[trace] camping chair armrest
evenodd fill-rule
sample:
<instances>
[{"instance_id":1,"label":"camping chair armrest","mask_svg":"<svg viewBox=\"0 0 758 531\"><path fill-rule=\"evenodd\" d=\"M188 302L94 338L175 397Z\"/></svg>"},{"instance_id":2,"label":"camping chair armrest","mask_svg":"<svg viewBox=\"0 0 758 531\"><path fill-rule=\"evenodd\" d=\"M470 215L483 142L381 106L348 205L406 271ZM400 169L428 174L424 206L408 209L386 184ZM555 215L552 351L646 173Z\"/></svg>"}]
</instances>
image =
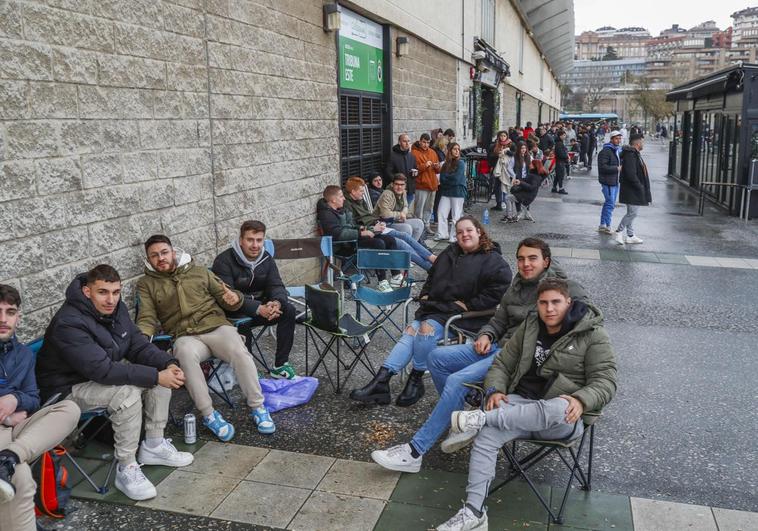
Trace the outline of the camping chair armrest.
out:
<instances>
[{"instance_id":1,"label":"camping chair armrest","mask_svg":"<svg viewBox=\"0 0 758 531\"><path fill-rule=\"evenodd\" d=\"M62 393L58 392L53 395L45 401L46 402L40 406L43 408L49 406L56 403L62 399Z\"/></svg>"},{"instance_id":2,"label":"camping chair armrest","mask_svg":"<svg viewBox=\"0 0 758 531\"><path fill-rule=\"evenodd\" d=\"M463 312L459 314L453 315L447 319L445 323L443 339L444 339L446 343L449 336L449 331L451 326L457 321L461 319L483 317L489 317L494 316L496 309L492 309L475 311L469 311Z\"/></svg>"}]
</instances>

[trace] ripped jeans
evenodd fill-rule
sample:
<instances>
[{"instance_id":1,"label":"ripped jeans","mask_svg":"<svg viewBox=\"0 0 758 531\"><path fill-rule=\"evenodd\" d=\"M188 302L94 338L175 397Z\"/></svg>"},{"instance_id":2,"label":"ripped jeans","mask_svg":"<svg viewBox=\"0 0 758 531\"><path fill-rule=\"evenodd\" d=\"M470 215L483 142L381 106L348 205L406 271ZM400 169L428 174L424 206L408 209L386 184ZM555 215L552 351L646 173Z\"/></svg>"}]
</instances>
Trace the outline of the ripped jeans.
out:
<instances>
[{"instance_id":1,"label":"ripped jeans","mask_svg":"<svg viewBox=\"0 0 758 531\"><path fill-rule=\"evenodd\" d=\"M414 335L404 332L400 339L393 348L382 366L395 373L400 373L411 361L414 369L421 371L427 371L427 359L430 352L437 347L437 343L443 336L445 326L431 319L422 321L415 320L408 326L414 330ZM431 332L421 333L422 322L431 326Z\"/></svg>"}]
</instances>

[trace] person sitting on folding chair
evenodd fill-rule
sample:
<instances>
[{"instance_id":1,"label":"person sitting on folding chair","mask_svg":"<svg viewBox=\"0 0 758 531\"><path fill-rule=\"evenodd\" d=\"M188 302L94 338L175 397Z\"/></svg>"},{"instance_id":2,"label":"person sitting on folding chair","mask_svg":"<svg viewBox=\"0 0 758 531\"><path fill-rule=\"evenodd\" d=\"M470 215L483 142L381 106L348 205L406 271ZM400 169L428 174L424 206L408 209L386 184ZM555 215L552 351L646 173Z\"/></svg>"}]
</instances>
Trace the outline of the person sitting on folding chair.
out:
<instances>
[{"instance_id":1,"label":"person sitting on folding chair","mask_svg":"<svg viewBox=\"0 0 758 531\"><path fill-rule=\"evenodd\" d=\"M362 225L353 219L352 212L344 207L345 197L340 187L335 185L327 185L323 192L323 196L317 203L317 216L318 222L324 234L333 238L334 245L337 249L341 242L357 242L357 248L380 249L397 249L396 238L382 233L383 227L381 223L371 226ZM392 284L399 287L404 279L400 271L391 271L393 276L391 281L387 281L385 271L379 269L376 274L379 281L378 290L383 291L392 291Z\"/></svg>"},{"instance_id":2,"label":"person sitting on folding chair","mask_svg":"<svg viewBox=\"0 0 758 531\"><path fill-rule=\"evenodd\" d=\"M407 177L401 173L396 173L391 176L392 179L388 188L382 191L381 195L373 202L374 208L373 214L383 221L394 228L408 232L404 227L408 227L414 240L419 242L424 232L424 224L421 219L409 217L408 197L406 191L408 183ZM373 195L370 187L369 192Z\"/></svg>"},{"instance_id":3,"label":"person sitting on folding chair","mask_svg":"<svg viewBox=\"0 0 758 531\"><path fill-rule=\"evenodd\" d=\"M84 274L77 275L66 290L66 300L48 326L38 358L36 374L44 400L58 393L76 402L83 411L107 406L114 432L116 467L115 486L132 500L145 500L156 496L155 486L144 476L137 461L143 465L186 466L193 462L193 454L178 451L163 434L168 419L171 390L181 387L185 379L176 359L149 342L135 326L124 303L120 300L122 285L118 272L110 265L100 264ZM145 416L145 440L139 445L143 412Z\"/></svg>"},{"instance_id":4,"label":"person sitting on folding chair","mask_svg":"<svg viewBox=\"0 0 758 531\"><path fill-rule=\"evenodd\" d=\"M40 409L40 400L34 372L35 364L33 351L16 339L15 333L20 317L21 296L13 286L0 284L0 367L2 371L0 378L0 529L16 531L36 531L34 500L36 489L30 466L39 456L61 442L76 427L80 413L79 407L68 399Z\"/></svg>"},{"instance_id":5,"label":"person sitting on folding chair","mask_svg":"<svg viewBox=\"0 0 758 531\"><path fill-rule=\"evenodd\" d=\"M415 314L415 319L407 328L373 379L365 386L350 393L350 399L366 403L389 404L391 400L389 383L392 376L399 373L412 361L413 368L402 392L397 398L396 405L406 407L415 404L424 394L423 374L427 369L427 356L443 337L445 323L450 316L469 311L485 310L494 308L510 284L512 274L509 266L500 253L500 246L491 240L479 221L471 216L463 216L456 224L456 243L449 245L437 258L419 295L419 307ZM482 317L459 320L456 325L468 330L478 330L485 322Z\"/></svg>"},{"instance_id":6,"label":"person sitting on folding chair","mask_svg":"<svg viewBox=\"0 0 758 531\"><path fill-rule=\"evenodd\" d=\"M396 445L384 450L376 450L370 455L375 462L390 470L412 473L420 471L423 457L432 447L449 426L450 415L454 411L463 407L468 390L463 384L482 380L490 367L495 356L530 312L534 310L537 298L537 288L540 281L546 278L566 278L565 274L552 259L550 249L545 241L531 237L519 242L516 253L518 271L502 298L493 317L478 332L476 342L437 347L429 353L428 366L440 399L425 422L408 443ZM451 453L467 445L471 440L452 432L441 444L442 452ZM582 287L577 283L569 281L570 292L573 300L585 300L586 296Z\"/></svg>"},{"instance_id":7,"label":"person sitting on folding chair","mask_svg":"<svg viewBox=\"0 0 758 531\"><path fill-rule=\"evenodd\" d=\"M603 323L602 313L591 304L572 300L567 283L561 279L545 279L538 286L537 313L530 313L513 336L496 356L484 382L488 395L485 410L455 411L451 416L451 427L454 432L465 433L474 441L470 456L466 503L455 516L436 529L444 531L487 529L487 517L484 505L491 482L495 476L498 452L504 444L519 438L546 440L573 440L582 435L584 428L582 418L583 412L598 412L613 399L617 386L617 368L615 355Z\"/></svg>"},{"instance_id":8,"label":"person sitting on folding chair","mask_svg":"<svg viewBox=\"0 0 758 531\"><path fill-rule=\"evenodd\" d=\"M234 426L225 420L213 406L205 376L200 364L213 356L229 364L233 369L251 412L251 419L261 434L272 434L275 430L275 425L266 407L255 364L236 328L230 324L224 312L240 310L244 301L243 294L228 287L206 268L194 263L189 254L173 247L169 238L164 235L153 235L145 242L146 260L145 275L136 283L141 305L136 323L144 335L152 336L161 330L174 338L173 350L185 373L187 389L202 417L202 424L224 443L234 437Z\"/></svg>"},{"instance_id":9,"label":"person sitting on folding chair","mask_svg":"<svg viewBox=\"0 0 758 531\"><path fill-rule=\"evenodd\" d=\"M276 325L276 337L277 345L274 364L270 371L271 377L279 379L291 379L295 377L295 368L288 362L293 343L297 311L288 299L288 294L280 275L274 258L263 248L266 235L266 227L263 222L256 220L247 220L240 226L240 238L232 240L231 247L217 256L213 263L212 270L223 282L243 293L243 303L238 311L226 311L231 320L249 316L253 320L240 326L241 333L251 333L254 327Z\"/></svg>"},{"instance_id":10,"label":"person sitting on folding chair","mask_svg":"<svg viewBox=\"0 0 758 531\"><path fill-rule=\"evenodd\" d=\"M379 218L366 202L364 195L366 188L364 181L359 177L349 177L344 185L347 195L345 199L346 206L351 212L353 219L361 225L371 227L383 224L385 229L381 232L395 238L396 249L408 251L412 261L426 271L430 269L436 257L431 251L414 239L410 232L410 225L408 231L404 232L397 228L399 224L388 224ZM391 282L393 289L401 286L396 285ZM404 182L405 176L401 176Z\"/></svg>"}]
</instances>

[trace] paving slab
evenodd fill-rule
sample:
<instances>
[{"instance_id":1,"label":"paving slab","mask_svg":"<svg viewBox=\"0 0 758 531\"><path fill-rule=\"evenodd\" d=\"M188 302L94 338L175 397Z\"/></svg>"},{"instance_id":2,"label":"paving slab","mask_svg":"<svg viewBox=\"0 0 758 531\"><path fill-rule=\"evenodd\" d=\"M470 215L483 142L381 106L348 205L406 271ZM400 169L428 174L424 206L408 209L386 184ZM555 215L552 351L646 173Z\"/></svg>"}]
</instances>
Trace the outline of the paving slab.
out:
<instances>
[{"instance_id":1,"label":"paving slab","mask_svg":"<svg viewBox=\"0 0 758 531\"><path fill-rule=\"evenodd\" d=\"M721 257L716 257L716 259L721 266L724 267L736 268L745 269L752 269L751 265L747 260L739 258Z\"/></svg>"},{"instance_id":2,"label":"paving slab","mask_svg":"<svg viewBox=\"0 0 758 531\"><path fill-rule=\"evenodd\" d=\"M683 255L657 252L656 255L660 263L667 264L676 264L689 265L687 258Z\"/></svg>"},{"instance_id":3,"label":"paving slab","mask_svg":"<svg viewBox=\"0 0 758 531\"><path fill-rule=\"evenodd\" d=\"M425 531L431 529L448 520L456 512L446 509L441 509L397 502L389 502L382 513L380 518L373 531L396 531L401 529L404 531Z\"/></svg>"},{"instance_id":4,"label":"paving slab","mask_svg":"<svg viewBox=\"0 0 758 531\"><path fill-rule=\"evenodd\" d=\"M268 453L269 449L227 443L209 442L194 454L195 460L190 466L183 468L184 471L202 474L215 475L231 478L244 479L251 471Z\"/></svg>"},{"instance_id":5,"label":"paving slab","mask_svg":"<svg viewBox=\"0 0 758 531\"><path fill-rule=\"evenodd\" d=\"M640 251L629 251L628 253L629 257L632 262L640 262L659 263L660 261L656 253Z\"/></svg>"},{"instance_id":6,"label":"paving slab","mask_svg":"<svg viewBox=\"0 0 758 531\"><path fill-rule=\"evenodd\" d=\"M599 250L593 249L588 249L572 248L572 257L575 258L593 259L598 260L600 259L600 255Z\"/></svg>"},{"instance_id":7,"label":"paving slab","mask_svg":"<svg viewBox=\"0 0 758 531\"><path fill-rule=\"evenodd\" d=\"M332 466L318 485L318 490L340 494L344 494L388 500L395 489L400 473L387 470L377 464L339 459Z\"/></svg>"},{"instance_id":8,"label":"paving slab","mask_svg":"<svg viewBox=\"0 0 758 531\"><path fill-rule=\"evenodd\" d=\"M634 520L635 531L670 531L676 529L685 529L689 531L719 531L713 513L709 507L698 505L691 505L658 500L631 498L631 504Z\"/></svg>"},{"instance_id":9,"label":"paving slab","mask_svg":"<svg viewBox=\"0 0 758 531\"><path fill-rule=\"evenodd\" d=\"M752 268L757 269L758 269L758 259L744 259Z\"/></svg>"},{"instance_id":10,"label":"paving slab","mask_svg":"<svg viewBox=\"0 0 758 531\"><path fill-rule=\"evenodd\" d=\"M319 483L336 460L333 458L308 454L275 450L271 450L261 462L256 465L246 478L248 480L287 486L314 489Z\"/></svg>"},{"instance_id":11,"label":"paving slab","mask_svg":"<svg viewBox=\"0 0 758 531\"><path fill-rule=\"evenodd\" d=\"M685 257L691 265L696 266L721 267L718 261L715 257L701 256L685 255Z\"/></svg>"},{"instance_id":12,"label":"paving slab","mask_svg":"<svg viewBox=\"0 0 758 531\"><path fill-rule=\"evenodd\" d=\"M307 531L369 531L373 530L384 508L386 502L381 500L351 496L320 491L314 491L290 524L289 529Z\"/></svg>"},{"instance_id":13,"label":"paving slab","mask_svg":"<svg viewBox=\"0 0 758 531\"><path fill-rule=\"evenodd\" d=\"M551 255L557 257L572 257L572 249L567 247L557 247L551 246Z\"/></svg>"},{"instance_id":14,"label":"paving slab","mask_svg":"<svg viewBox=\"0 0 758 531\"><path fill-rule=\"evenodd\" d=\"M734 510L714 507L712 509L719 531L749 531L758 530L758 513L752 512Z\"/></svg>"},{"instance_id":15,"label":"paving slab","mask_svg":"<svg viewBox=\"0 0 758 531\"><path fill-rule=\"evenodd\" d=\"M595 491L587 492L573 488L569 495L564 514L564 526L596 530L635 531L630 504L628 496L614 495ZM557 513L564 493L563 489L553 487L552 492L551 507Z\"/></svg>"},{"instance_id":16,"label":"paving slab","mask_svg":"<svg viewBox=\"0 0 758 531\"><path fill-rule=\"evenodd\" d=\"M311 494L312 490L248 481L242 481L211 514L212 517L233 521L280 528L284 528L288 525Z\"/></svg>"},{"instance_id":17,"label":"paving slab","mask_svg":"<svg viewBox=\"0 0 758 531\"><path fill-rule=\"evenodd\" d=\"M631 261L629 255L626 251L619 249L600 249L599 252L601 260L620 261L628 262Z\"/></svg>"},{"instance_id":18,"label":"paving slab","mask_svg":"<svg viewBox=\"0 0 758 531\"><path fill-rule=\"evenodd\" d=\"M200 474L177 469L159 484L157 498L138 503L138 506L170 511L207 516L230 494L239 483L240 479L217 475Z\"/></svg>"}]
</instances>

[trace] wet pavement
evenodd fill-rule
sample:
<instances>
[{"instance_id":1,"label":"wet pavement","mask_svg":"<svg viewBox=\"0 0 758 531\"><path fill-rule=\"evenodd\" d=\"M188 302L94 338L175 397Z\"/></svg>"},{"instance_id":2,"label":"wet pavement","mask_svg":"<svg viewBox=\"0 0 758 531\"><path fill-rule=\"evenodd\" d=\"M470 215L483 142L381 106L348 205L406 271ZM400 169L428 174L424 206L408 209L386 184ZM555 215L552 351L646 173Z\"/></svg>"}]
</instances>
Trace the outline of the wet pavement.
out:
<instances>
[{"instance_id":1,"label":"wet pavement","mask_svg":"<svg viewBox=\"0 0 758 531\"><path fill-rule=\"evenodd\" d=\"M557 258L571 277L583 283L602 312L619 360L619 392L598 423L592 487L602 492L758 512L758 457L755 377L758 312L758 269L695 266L688 262L666 263L607 259L620 251L610 236L596 233L602 196L594 172L588 176L580 172L566 184L569 195L560 197L543 188L532 208L536 223L503 224L492 211L490 229L515 272L514 254L517 242L528 235L542 235L553 247L597 250L599 259L564 257ZM437 396L427 376L427 395L412 408L362 406L333 393L321 371L322 384L309 405L275 414L278 430L272 437L257 434L242 407L219 409L238 426L234 443L360 461L370 461L370 451L408 440L429 414ZM644 151L652 179L653 206L642 209L635 228L645 242L630 251L683 256L758 258L758 222L744 223L707 204L704 217L697 216L697 196L686 187L665 177L666 153L662 146L651 145ZM79 510L55 528L82 529L264 529L206 518L76 499ZM467 469L468 451L446 456L436 446L424 459L424 469L463 473ZM387 337L377 336L368 349L375 366L379 365L390 347ZM292 360L298 369L304 368L303 330L298 327ZM558 466L542 465L535 469L537 479L549 485ZM177 392L171 406L175 414L182 414L189 403L185 392ZM367 372L359 367L348 384L348 389L368 380ZM469 212L480 217L483 204L473 204ZM181 439L178 429L169 428L169 435ZM209 433L200 428L199 437L210 441ZM393 396L400 392L401 383L394 381ZM625 210L621 206L614 217L616 223ZM270 350L270 337L262 341Z\"/></svg>"}]
</instances>

